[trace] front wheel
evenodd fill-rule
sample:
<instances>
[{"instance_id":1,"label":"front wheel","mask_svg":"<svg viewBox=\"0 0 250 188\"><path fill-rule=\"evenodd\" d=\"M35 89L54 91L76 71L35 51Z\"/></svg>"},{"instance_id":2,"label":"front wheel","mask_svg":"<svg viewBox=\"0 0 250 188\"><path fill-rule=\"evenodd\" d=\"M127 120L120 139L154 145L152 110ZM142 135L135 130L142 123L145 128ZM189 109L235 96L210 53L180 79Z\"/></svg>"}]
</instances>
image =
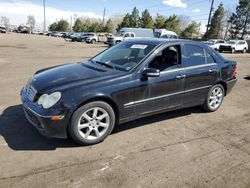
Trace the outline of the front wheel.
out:
<instances>
[{"instance_id":1,"label":"front wheel","mask_svg":"<svg viewBox=\"0 0 250 188\"><path fill-rule=\"evenodd\" d=\"M108 104L104 102L100 101L95 101L97 102L92 102L85 105L81 107L73 114L70 126L69 127L69 133L73 140L82 145L87 145L96 144L103 141L112 131L115 124L115 114L111 106Z\"/></svg>"},{"instance_id":2,"label":"front wheel","mask_svg":"<svg viewBox=\"0 0 250 188\"><path fill-rule=\"evenodd\" d=\"M209 91L203 106L204 110L208 112L213 112L217 110L218 110L222 103L225 95L225 91L223 86L220 84L216 84L218 85L213 86Z\"/></svg>"}]
</instances>

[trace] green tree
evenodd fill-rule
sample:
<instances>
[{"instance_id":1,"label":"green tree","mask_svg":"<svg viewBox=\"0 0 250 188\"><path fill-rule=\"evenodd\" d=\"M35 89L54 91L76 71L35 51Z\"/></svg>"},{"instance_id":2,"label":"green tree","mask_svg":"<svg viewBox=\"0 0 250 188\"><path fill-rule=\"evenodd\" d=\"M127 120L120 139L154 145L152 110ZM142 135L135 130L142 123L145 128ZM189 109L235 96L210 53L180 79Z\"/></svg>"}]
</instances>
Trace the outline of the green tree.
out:
<instances>
[{"instance_id":1,"label":"green tree","mask_svg":"<svg viewBox=\"0 0 250 188\"><path fill-rule=\"evenodd\" d=\"M124 27L132 27L132 19L130 14L128 13L127 13L120 24L118 24L118 26L117 30L119 30Z\"/></svg>"},{"instance_id":2,"label":"green tree","mask_svg":"<svg viewBox=\"0 0 250 188\"><path fill-rule=\"evenodd\" d=\"M49 27L49 31L57 31L58 27L58 24L56 22L52 23Z\"/></svg>"},{"instance_id":3,"label":"green tree","mask_svg":"<svg viewBox=\"0 0 250 188\"><path fill-rule=\"evenodd\" d=\"M114 27L111 19L109 19L106 24L104 28L104 32L111 33L113 32Z\"/></svg>"},{"instance_id":4,"label":"green tree","mask_svg":"<svg viewBox=\"0 0 250 188\"><path fill-rule=\"evenodd\" d=\"M180 28L181 20L175 15L171 16L170 16L166 19L165 23L165 27L163 28L166 28L168 30L173 31L178 34L182 33L181 32Z\"/></svg>"},{"instance_id":5,"label":"green tree","mask_svg":"<svg viewBox=\"0 0 250 188\"><path fill-rule=\"evenodd\" d=\"M142 13L141 22L141 27L144 28L149 28L153 29L154 27L154 22L152 17L147 9Z\"/></svg>"},{"instance_id":6,"label":"green tree","mask_svg":"<svg viewBox=\"0 0 250 188\"><path fill-rule=\"evenodd\" d=\"M82 23L82 31L88 31L86 32L90 31L91 22L90 19L85 19Z\"/></svg>"},{"instance_id":7,"label":"green tree","mask_svg":"<svg viewBox=\"0 0 250 188\"><path fill-rule=\"evenodd\" d=\"M157 13L157 14L154 26L155 26L156 29L160 29L165 28L165 19L166 21L165 17Z\"/></svg>"},{"instance_id":8,"label":"green tree","mask_svg":"<svg viewBox=\"0 0 250 188\"><path fill-rule=\"evenodd\" d=\"M140 20L140 15L138 14L140 14L138 9L135 7L134 8L131 15L131 19L132 23L131 21L131 27L137 27L135 28L140 27L141 27Z\"/></svg>"},{"instance_id":9,"label":"green tree","mask_svg":"<svg viewBox=\"0 0 250 188\"><path fill-rule=\"evenodd\" d=\"M231 39L242 38L243 38L246 33L247 35L247 26L250 22L250 1L248 0L239 0L239 4L236 8L236 12L232 14L229 20L229 22L231 25L230 30L229 28L230 37Z\"/></svg>"},{"instance_id":10,"label":"green tree","mask_svg":"<svg viewBox=\"0 0 250 188\"><path fill-rule=\"evenodd\" d=\"M90 32L100 32L102 29L102 24L98 22L93 22L90 26L88 30Z\"/></svg>"},{"instance_id":11,"label":"green tree","mask_svg":"<svg viewBox=\"0 0 250 188\"><path fill-rule=\"evenodd\" d=\"M215 11L211 20L211 23L209 28L207 32L203 37L203 38L207 40L208 39L216 39L220 37L220 32L222 28L222 20L224 16L224 7L222 3L221 3L216 11Z\"/></svg>"},{"instance_id":12,"label":"green tree","mask_svg":"<svg viewBox=\"0 0 250 188\"><path fill-rule=\"evenodd\" d=\"M61 31L65 32L69 30L69 23L65 20L61 19L63 20L60 20L57 24L57 31Z\"/></svg>"},{"instance_id":13,"label":"green tree","mask_svg":"<svg viewBox=\"0 0 250 188\"><path fill-rule=\"evenodd\" d=\"M73 27L73 31L76 32L82 32L83 30L83 25L82 21L78 18L75 22L74 26Z\"/></svg>"},{"instance_id":14,"label":"green tree","mask_svg":"<svg viewBox=\"0 0 250 188\"><path fill-rule=\"evenodd\" d=\"M190 38L193 38L195 34L196 35L199 34L200 23L199 25L198 23L194 21L190 24L182 31L180 36L183 38L188 38L186 39Z\"/></svg>"}]
</instances>

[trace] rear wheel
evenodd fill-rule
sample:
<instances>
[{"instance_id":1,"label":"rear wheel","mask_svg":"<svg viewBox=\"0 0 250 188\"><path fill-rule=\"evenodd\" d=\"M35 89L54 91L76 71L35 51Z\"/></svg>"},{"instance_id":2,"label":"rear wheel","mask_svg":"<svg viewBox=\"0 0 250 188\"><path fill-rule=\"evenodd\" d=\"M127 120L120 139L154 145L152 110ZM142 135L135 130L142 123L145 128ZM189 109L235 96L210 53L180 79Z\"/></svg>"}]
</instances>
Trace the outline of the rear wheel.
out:
<instances>
[{"instance_id":1,"label":"rear wheel","mask_svg":"<svg viewBox=\"0 0 250 188\"><path fill-rule=\"evenodd\" d=\"M204 110L208 112L213 112L217 110L218 110L222 103L225 95L225 91L223 86L220 84L216 84L218 85L214 85L209 91L206 99L203 106Z\"/></svg>"},{"instance_id":2,"label":"rear wheel","mask_svg":"<svg viewBox=\"0 0 250 188\"><path fill-rule=\"evenodd\" d=\"M112 131L115 124L115 115L113 110L111 106L108 104L104 102L100 101L95 101L97 102L92 102L85 105L81 107L73 114L71 122L69 129L69 133L72 138L78 143L82 145L87 145L96 144L104 140Z\"/></svg>"},{"instance_id":3,"label":"rear wheel","mask_svg":"<svg viewBox=\"0 0 250 188\"><path fill-rule=\"evenodd\" d=\"M96 41L97 40L93 39L91 41L92 44L96 43Z\"/></svg>"}]
</instances>

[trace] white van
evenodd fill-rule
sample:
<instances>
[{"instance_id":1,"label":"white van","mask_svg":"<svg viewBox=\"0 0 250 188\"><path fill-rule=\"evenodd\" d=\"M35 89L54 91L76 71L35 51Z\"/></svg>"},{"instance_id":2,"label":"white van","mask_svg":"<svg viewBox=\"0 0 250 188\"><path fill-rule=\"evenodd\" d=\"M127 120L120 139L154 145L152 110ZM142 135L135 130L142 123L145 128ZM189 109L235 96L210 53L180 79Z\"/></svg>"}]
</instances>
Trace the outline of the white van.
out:
<instances>
[{"instance_id":1,"label":"white van","mask_svg":"<svg viewBox=\"0 0 250 188\"><path fill-rule=\"evenodd\" d=\"M152 29L142 28L121 28L116 34L109 37L108 38L106 43L111 46L115 44L119 43L124 40L134 38L152 38L154 37L154 33Z\"/></svg>"},{"instance_id":2,"label":"white van","mask_svg":"<svg viewBox=\"0 0 250 188\"><path fill-rule=\"evenodd\" d=\"M178 37L178 36L175 32L164 29L155 29L154 32L155 37L158 38L162 38L173 39L177 39Z\"/></svg>"}]
</instances>

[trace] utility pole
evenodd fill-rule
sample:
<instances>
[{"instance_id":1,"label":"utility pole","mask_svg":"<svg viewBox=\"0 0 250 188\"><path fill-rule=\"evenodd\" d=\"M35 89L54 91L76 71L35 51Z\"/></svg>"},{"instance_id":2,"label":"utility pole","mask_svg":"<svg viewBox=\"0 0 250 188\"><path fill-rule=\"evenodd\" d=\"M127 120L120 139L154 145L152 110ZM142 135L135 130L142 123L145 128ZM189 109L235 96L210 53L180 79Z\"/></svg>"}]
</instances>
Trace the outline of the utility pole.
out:
<instances>
[{"instance_id":1,"label":"utility pole","mask_svg":"<svg viewBox=\"0 0 250 188\"><path fill-rule=\"evenodd\" d=\"M46 0L43 0L44 11L43 9L44 13L44 30L43 28L44 32L46 32L46 15L45 8L46 10L45 6L46 8L45 1Z\"/></svg>"},{"instance_id":2,"label":"utility pole","mask_svg":"<svg viewBox=\"0 0 250 188\"><path fill-rule=\"evenodd\" d=\"M206 32L207 33L210 26L211 18L212 13L213 9L214 0L212 0L211 3L210 11L207 25Z\"/></svg>"},{"instance_id":3,"label":"utility pole","mask_svg":"<svg viewBox=\"0 0 250 188\"><path fill-rule=\"evenodd\" d=\"M103 15L103 26L104 28L105 20L106 12L106 8L104 8Z\"/></svg>"}]
</instances>

